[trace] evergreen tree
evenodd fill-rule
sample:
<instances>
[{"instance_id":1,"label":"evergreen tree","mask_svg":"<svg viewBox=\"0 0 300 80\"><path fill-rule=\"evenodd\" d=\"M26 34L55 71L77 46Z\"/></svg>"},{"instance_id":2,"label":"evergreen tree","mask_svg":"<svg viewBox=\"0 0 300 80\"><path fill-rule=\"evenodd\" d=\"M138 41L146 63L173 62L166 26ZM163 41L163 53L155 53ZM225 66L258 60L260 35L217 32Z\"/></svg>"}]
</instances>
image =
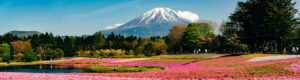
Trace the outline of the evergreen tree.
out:
<instances>
[{"instance_id":1,"label":"evergreen tree","mask_svg":"<svg viewBox=\"0 0 300 80\"><path fill-rule=\"evenodd\" d=\"M289 38L288 38L294 28L298 22L298 19L294 17L298 11L294 7L296 3L291 0L248 0L244 2L238 2L238 7L237 7L235 12L230 16L230 20L236 25L237 25L242 28L241 29L239 34L238 35L241 39L244 42L248 44L251 50L251 52L253 52L258 49L256 48L267 46L274 46L278 52L283 52L283 50L288 44Z\"/></svg>"},{"instance_id":2,"label":"evergreen tree","mask_svg":"<svg viewBox=\"0 0 300 80\"><path fill-rule=\"evenodd\" d=\"M74 52L75 54L73 42L71 38L68 36L66 36L64 40L64 45L63 49L65 52L65 57L73 57L75 55Z\"/></svg>"},{"instance_id":3,"label":"evergreen tree","mask_svg":"<svg viewBox=\"0 0 300 80\"><path fill-rule=\"evenodd\" d=\"M93 35L94 39L93 37L93 43L92 41L93 45L97 48L95 49L99 49L103 48L104 44L105 46L105 39L101 32L101 31L97 32Z\"/></svg>"},{"instance_id":4,"label":"evergreen tree","mask_svg":"<svg viewBox=\"0 0 300 80\"><path fill-rule=\"evenodd\" d=\"M11 53L10 49L10 45L6 43L2 43L4 44L0 44L0 53L3 60L4 61L8 63L9 65L10 61L10 53Z\"/></svg>"}]
</instances>

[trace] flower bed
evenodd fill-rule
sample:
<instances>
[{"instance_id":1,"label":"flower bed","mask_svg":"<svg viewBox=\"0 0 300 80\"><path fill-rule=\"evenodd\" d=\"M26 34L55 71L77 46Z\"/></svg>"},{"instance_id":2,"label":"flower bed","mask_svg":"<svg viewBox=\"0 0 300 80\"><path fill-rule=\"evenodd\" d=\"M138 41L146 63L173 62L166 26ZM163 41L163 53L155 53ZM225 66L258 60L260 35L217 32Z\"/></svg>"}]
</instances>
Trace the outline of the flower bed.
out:
<instances>
[{"instance_id":1,"label":"flower bed","mask_svg":"<svg viewBox=\"0 0 300 80\"><path fill-rule=\"evenodd\" d=\"M292 64L286 67L285 69L292 72L300 74L300 62L298 62L293 64Z\"/></svg>"},{"instance_id":2,"label":"flower bed","mask_svg":"<svg viewBox=\"0 0 300 80\"><path fill-rule=\"evenodd\" d=\"M105 63L98 65L116 65L133 66L137 65L148 66L164 66L169 67L169 69L154 71L139 72L129 73L51 73L57 75L67 75L80 76L84 76L103 77L103 76L111 78L112 76L117 78L122 77L122 78L127 77L130 79L134 77L138 79L181 79L227 79L255 79L253 80L260 79L299 79L300 75L287 71L285 67L292 63L299 62L298 65L294 64L294 67L300 65L300 58L293 58L276 60L270 61L271 60L263 61L246 61L253 57L237 56L232 56L230 57L223 57L211 59L150 59L133 61L125 62L106 61Z\"/></svg>"},{"instance_id":3,"label":"flower bed","mask_svg":"<svg viewBox=\"0 0 300 80\"><path fill-rule=\"evenodd\" d=\"M112 73L94 74L91 75L95 75L107 76L116 77L146 77L153 78L172 79L249 79L256 78L254 79L264 78L271 79L283 76L288 76L297 77L295 74L285 71L284 68L287 65L296 61L300 61L300 58L286 59L282 60L270 61L248 62L246 61L251 58L249 57L238 56L235 56L231 57L223 57L214 59L198 61L199 62L190 62L181 64L177 64L170 67L169 69L156 71L143 72L135 73ZM86 74L80 74L80 73L77 75L88 75ZM144 63L135 63L140 65ZM261 74L259 75L251 75L253 74ZM282 64L283 65L278 65L278 64ZM151 64L154 65L156 64ZM248 71L250 70L251 72Z\"/></svg>"}]
</instances>

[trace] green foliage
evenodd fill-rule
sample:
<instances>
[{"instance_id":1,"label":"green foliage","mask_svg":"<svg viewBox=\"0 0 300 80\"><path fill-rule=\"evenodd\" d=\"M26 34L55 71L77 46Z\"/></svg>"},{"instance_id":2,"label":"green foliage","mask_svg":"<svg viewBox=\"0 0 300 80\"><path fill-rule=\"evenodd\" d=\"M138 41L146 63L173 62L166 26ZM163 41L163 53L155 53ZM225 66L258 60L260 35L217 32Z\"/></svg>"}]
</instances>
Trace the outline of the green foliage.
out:
<instances>
[{"instance_id":1,"label":"green foliage","mask_svg":"<svg viewBox=\"0 0 300 80\"><path fill-rule=\"evenodd\" d=\"M0 53L3 60L1 61L6 61L4 62L10 63L10 51L11 53L10 49L10 45L6 43L2 43L4 44L0 44Z\"/></svg>"},{"instance_id":2,"label":"green foliage","mask_svg":"<svg viewBox=\"0 0 300 80\"><path fill-rule=\"evenodd\" d=\"M234 54L239 52L240 51L245 51L249 48L248 47L245 43L244 45L239 39L238 41L238 37L235 33L233 36L229 37L227 37L227 40L225 44L226 46L230 47L229 50L229 52Z\"/></svg>"},{"instance_id":3,"label":"green foliage","mask_svg":"<svg viewBox=\"0 0 300 80\"><path fill-rule=\"evenodd\" d=\"M55 50L59 55L59 57L63 57L64 55L64 51L62 49L58 48L55 49Z\"/></svg>"},{"instance_id":4,"label":"green foliage","mask_svg":"<svg viewBox=\"0 0 300 80\"><path fill-rule=\"evenodd\" d=\"M105 39L101 32L99 32L101 31L97 32L92 36L94 36L93 45L94 45L96 49L100 49L103 48L104 44L105 46Z\"/></svg>"},{"instance_id":5,"label":"green foliage","mask_svg":"<svg viewBox=\"0 0 300 80\"><path fill-rule=\"evenodd\" d=\"M199 42L202 40L198 37L202 36L206 38L213 37L214 33L213 35L213 30L212 26L207 23L190 23L187 28L186 30L185 28L184 35L184 44L186 49L190 51L191 51L196 48L200 46L199 45L198 42Z\"/></svg>"},{"instance_id":6,"label":"green foliage","mask_svg":"<svg viewBox=\"0 0 300 80\"><path fill-rule=\"evenodd\" d=\"M63 50L65 51L65 55L66 57L70 57L74 56L74 44L72 39L68 36L66 36L64 40L64 42L63 47L64 45Z\"/></svg>"},{"instance_id":7,"label":"green foliage","mask_svg":"<svg viewBox=\"0 0 300 80\"><path fill-rule=\"evenodd\" d=\"M124 72L138 72L149 71L162 70L166 68L162 67L158 67L144 66L120 66L122 65L114 66L106 66L96 65L92 65L94 66L89 66L87 70L88 72L92 72L105 73L109 73Z\"/></svg>"},{"instance_id":8,"label":"green foliage","mask_svg":"<svg viewBox=\"0 0 300 80\"><path fill-rule=\"evenodd\" d=\"M177 54L179 53L183 53L183 38L184 32L187 27L186 25L177 25L179 26L174 26L173 28L169 30L169 33L166 37L165 41L168 45L169 50L173 52L176 52Z\"/></svg>"},{"instance_id":9,"label":"green foliage","mask_svg":"<svg viewBox=\"0 0 300 80\"><path fill-rule=\"evenodd\" d=\"M36 53L32 51L22 51L23 55L24 55L23 60L27 62L30 62L35 60L36 58Z\"/></svg>"},{"instance_id":10,"label":"green foliage","mask_svg":"<svg viewBox=\"0 0 300 80\"><path fill-rule=\"evenodd\" d=\"M288 47L290 39L291 33L293 31L294 27L298 25L298 19L294 16L297 14L298 10L294 7L296 3L291 0L249 0L242 2L238 2L238 7L237 7L235 12L230 16L230 20L232 21L234 25L237 25L240 29L238 32L238 36L240 36L241 40L249 45L250 49L253 53L257 48L264 46L274 46L278 53L279 52L283 52L284 48Z\"/></svg>"},{"instance_id":11,"label":"green foliage","mask_svg":"<svg viewBox=\"0 0 300 80\"><path fill-rule=\"evenodd\" d=\"M52 60L59 57L59 52L56 52L58 51L51 49L49 49L45 51L46 57L47 59L51 59Z\"/></svg>"}]
</instances>

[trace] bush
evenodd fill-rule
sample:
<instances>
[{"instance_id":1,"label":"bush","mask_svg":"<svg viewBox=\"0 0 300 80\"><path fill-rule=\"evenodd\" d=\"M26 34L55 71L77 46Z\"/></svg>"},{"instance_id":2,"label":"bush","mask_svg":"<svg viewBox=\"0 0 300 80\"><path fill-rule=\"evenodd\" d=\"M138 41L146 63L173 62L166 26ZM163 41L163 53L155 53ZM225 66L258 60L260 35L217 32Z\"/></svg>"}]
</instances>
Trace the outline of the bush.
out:
<instances>
[{"instance_id":1,"label":"bush","mask_svg":"<svg viewBox=\"0 0 300 80\"><path fill-rule=\"evenodd\" d=\"M20 53L18 53L14 55L14 56L15 61L19 62L17 61L22 61L22 59L24 56L24 54Z\"/></svg>"},{"instance_id":2,"label":"bush","mask_svg":"<svg viewBox=\"0 0 300 80\"><path fill-rule=\"evenodd\" d=\"M135 53L133 50L127 51L120 49L114 50L116 49L107 49L103 50L105 49L99 49L101 50L97 50L89 51L91 50L83 51L85 50L80 50L76 52L78 57L100 57L107 58L111 57L116 58L129 58L140 57L144 57L144 55L140 55L136 56L134 55Z\"/></svg>"}]
</instances>

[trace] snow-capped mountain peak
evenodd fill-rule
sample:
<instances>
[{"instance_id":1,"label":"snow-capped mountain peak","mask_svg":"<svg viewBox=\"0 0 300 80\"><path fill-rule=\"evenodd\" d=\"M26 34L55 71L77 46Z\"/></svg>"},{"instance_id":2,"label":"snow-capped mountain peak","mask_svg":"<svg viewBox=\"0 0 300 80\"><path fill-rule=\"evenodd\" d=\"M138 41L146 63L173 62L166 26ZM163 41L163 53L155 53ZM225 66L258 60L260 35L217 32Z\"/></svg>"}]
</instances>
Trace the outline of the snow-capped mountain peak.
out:
<instances>
[{"instance_id":1,"label":"snow-capped mountain peak","mask_svg":"<svg viewBox=\"0 0 300 80\"><path fill-rule=\"evenodd\" d=\"M189 22L189 21L182 18L178 16L177 11L173 10L169 8L155 8L145 13L141 16L137 19L139 19L138 23L143 23L147 24L151 23L155 23L170 22Z\"/></svg>"},{"instance_id":2,"label":"snow-capped mountain peak","mask_svg":"<svg viewBox=\"0 0 300 80\"><path fill-rule=\"evenodd\" d=\"M163 36L167 34L168 30L172 28L172 26L179 25L186 25L191 22L199 21L199 18L197 14L187 11L176 11L169 8L155 8L151 10L141 15L141 16L122 25L113 29L101 31L105 34L110 34L108 33L112 32L125 35L133 35L141 37L158 36Z\"/></svg>"}]
</instances>

